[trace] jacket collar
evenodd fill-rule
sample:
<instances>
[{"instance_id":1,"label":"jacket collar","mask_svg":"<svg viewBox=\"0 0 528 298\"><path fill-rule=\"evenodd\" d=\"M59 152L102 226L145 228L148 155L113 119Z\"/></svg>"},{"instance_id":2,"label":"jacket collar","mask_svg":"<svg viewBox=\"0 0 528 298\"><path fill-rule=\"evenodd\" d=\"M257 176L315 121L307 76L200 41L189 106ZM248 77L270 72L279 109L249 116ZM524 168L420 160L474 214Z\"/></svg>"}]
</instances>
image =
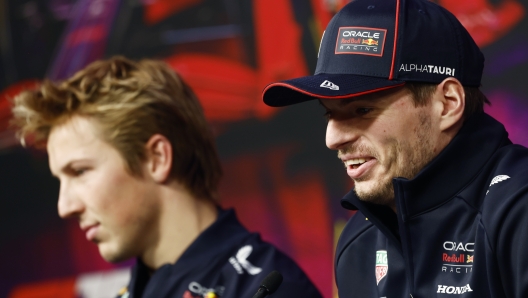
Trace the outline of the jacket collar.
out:
<instances>
[{"instance_id":1,"label":"jacket collar","mask_svg":"<svg viewBox=\"0 0 528 298\"><path fill-rule=\"evenodd\" d=\"M401 190L402 197L396 197L398 210L404 221L408 218L442 204L456 195L474 178L484 165L500 147L511 143L508 139L508 135L503 125L485 113L481 113L472 116L466 121L461 129L444 150L436 157L413 179L397 178L393 179L393 184ZM350 191L340 202L345 209L359 210L372 216L380 212L386 212L385 207L364 202L359 200L354 191Z\"/></svg>"},{"instance_id":2,"label":"jacket collar","mask_svg":"<svg viewBox=\"0 0 528 298\"><path fill-rule=\"evenodd\" d=\"M224 255L233 248L233 243L238 243L250 233L244 228L239 222L233 209L225 210L218 207L218 216L215 222L203 231L189 247L184 252L174 264L165 264L153 272L138 258L132 270L128 289L132 297L141 296L145 289L149 280L154 279L165 279L172 275L184 276L191 273L199 264L206 264L220 255Z\"/></svg>"}]
</instances>

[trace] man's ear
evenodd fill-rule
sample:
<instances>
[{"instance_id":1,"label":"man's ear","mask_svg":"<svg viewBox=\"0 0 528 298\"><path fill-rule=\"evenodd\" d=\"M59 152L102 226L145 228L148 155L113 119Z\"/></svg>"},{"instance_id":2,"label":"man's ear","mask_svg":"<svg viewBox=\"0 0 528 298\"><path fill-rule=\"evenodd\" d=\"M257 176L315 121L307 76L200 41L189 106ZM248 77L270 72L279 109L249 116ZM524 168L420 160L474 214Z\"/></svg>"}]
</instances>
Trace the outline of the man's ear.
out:
<instances>
[{"instance_id":1,"label":"man's ear","mask_svg":"<svg viewBox=\"0 0 528 298\"><path fill-rule=\"evenodd\" d=\"M172 167L173 155L172 146L169 140L164 136L160 134L155 134L150 137L145 146L145 149L147 161L147 169L146 167L147 174L151 176L153 180L159 183L165 183L169 177Z\"/></svg>"},{"instance_id":2,"label":"man's ear","mask_svg":"<svg viewBox=\"0 0 528 298\"><path fill-rule=\"evenodd\" d=\"M463 122L463 117L465 106L465 93L462 84L456 79L452 77L447 78L439 84L436 91L436 95L439 100L441 112L440 117L440 130L444 132L454 129L458 131Z\"/></svg>"}]
</instances>

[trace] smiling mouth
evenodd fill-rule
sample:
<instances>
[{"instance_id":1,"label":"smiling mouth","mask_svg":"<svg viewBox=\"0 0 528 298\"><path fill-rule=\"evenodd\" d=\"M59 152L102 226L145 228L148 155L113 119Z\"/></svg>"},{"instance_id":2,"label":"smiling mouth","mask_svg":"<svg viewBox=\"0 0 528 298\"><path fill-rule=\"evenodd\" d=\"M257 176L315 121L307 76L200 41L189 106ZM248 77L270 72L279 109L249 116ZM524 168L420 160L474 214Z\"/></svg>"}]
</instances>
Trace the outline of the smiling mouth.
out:
<instances>
[{"instance_id":1,"label":"smiling mouth","mask_svg":"<svg viewBox=\"0 0 528 298\"><path fill-rule=\"evenodd\" d=\"M373 158L359 158L355 159L351 159L344 161L344 163L346 168L351 167L352 169L356 169L358 168L363 164L371 160Z\"/></svg>"}]
</instances>

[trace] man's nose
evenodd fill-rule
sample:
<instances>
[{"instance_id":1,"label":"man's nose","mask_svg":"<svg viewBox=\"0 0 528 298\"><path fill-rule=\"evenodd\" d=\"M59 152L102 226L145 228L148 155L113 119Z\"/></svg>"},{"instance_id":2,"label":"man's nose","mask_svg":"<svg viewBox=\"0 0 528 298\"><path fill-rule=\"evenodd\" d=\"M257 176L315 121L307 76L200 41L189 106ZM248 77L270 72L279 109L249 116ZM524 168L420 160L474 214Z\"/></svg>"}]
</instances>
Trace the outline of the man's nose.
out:
<instances>
[{"instance_id":1,"label":"man's nose","mask_svg":"<svg viewBox=\"0 0 528 298\"><path fill-rule=\"evenodd\" d=\"M335 150L339 150L344 146L357 140L358 136L357 132L355 132L354 128L350 125L349 121L330 119L327 126L326 135L326 146L330 149Z\"/></svg>"},{"instance_id":2,"label":"man's nose","mask_svg":"<svg viewBox=\"0 0 528 298\"><path fill-rule=\"evenodd\" d=\"M85 207L81 199L76 196L66 184L61 183L58 202L58 213L61 218L67 218L80 215L84 210Z\"/></svg>"}]
</instances>

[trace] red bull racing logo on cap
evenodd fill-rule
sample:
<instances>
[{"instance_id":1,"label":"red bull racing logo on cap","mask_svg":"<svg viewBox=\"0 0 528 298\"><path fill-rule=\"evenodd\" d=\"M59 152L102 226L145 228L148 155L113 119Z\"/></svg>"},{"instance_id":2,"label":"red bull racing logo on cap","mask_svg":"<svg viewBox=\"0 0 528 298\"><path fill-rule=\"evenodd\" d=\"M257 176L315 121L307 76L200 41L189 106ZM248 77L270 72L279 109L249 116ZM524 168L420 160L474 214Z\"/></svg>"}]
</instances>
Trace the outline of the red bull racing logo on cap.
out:
<instances>
[{"instance_id":1,"label":"red bull racing logo on cap","mask_svg":"<svg viewBox=\"0 0 528 298\"><path fill-rule=\"evenodd\" d=\"M386 33L387 30L383 29L360 27L340 27L339 30L336 45L335 54L356 54L376 56L382 57Z\"/></svg>"},{"instance_id":2,"label":"red bull racing logo on cap","mask_svg":"<svg viewBox=\"0 0 528 298\"><path fill-rule=\"evenodd\" d=\"M362 42L362 44L373 45L378 45L379 43L379 42L375 40L368 38L370 39L364 39Z\"/></svg>"}]
</instances>

